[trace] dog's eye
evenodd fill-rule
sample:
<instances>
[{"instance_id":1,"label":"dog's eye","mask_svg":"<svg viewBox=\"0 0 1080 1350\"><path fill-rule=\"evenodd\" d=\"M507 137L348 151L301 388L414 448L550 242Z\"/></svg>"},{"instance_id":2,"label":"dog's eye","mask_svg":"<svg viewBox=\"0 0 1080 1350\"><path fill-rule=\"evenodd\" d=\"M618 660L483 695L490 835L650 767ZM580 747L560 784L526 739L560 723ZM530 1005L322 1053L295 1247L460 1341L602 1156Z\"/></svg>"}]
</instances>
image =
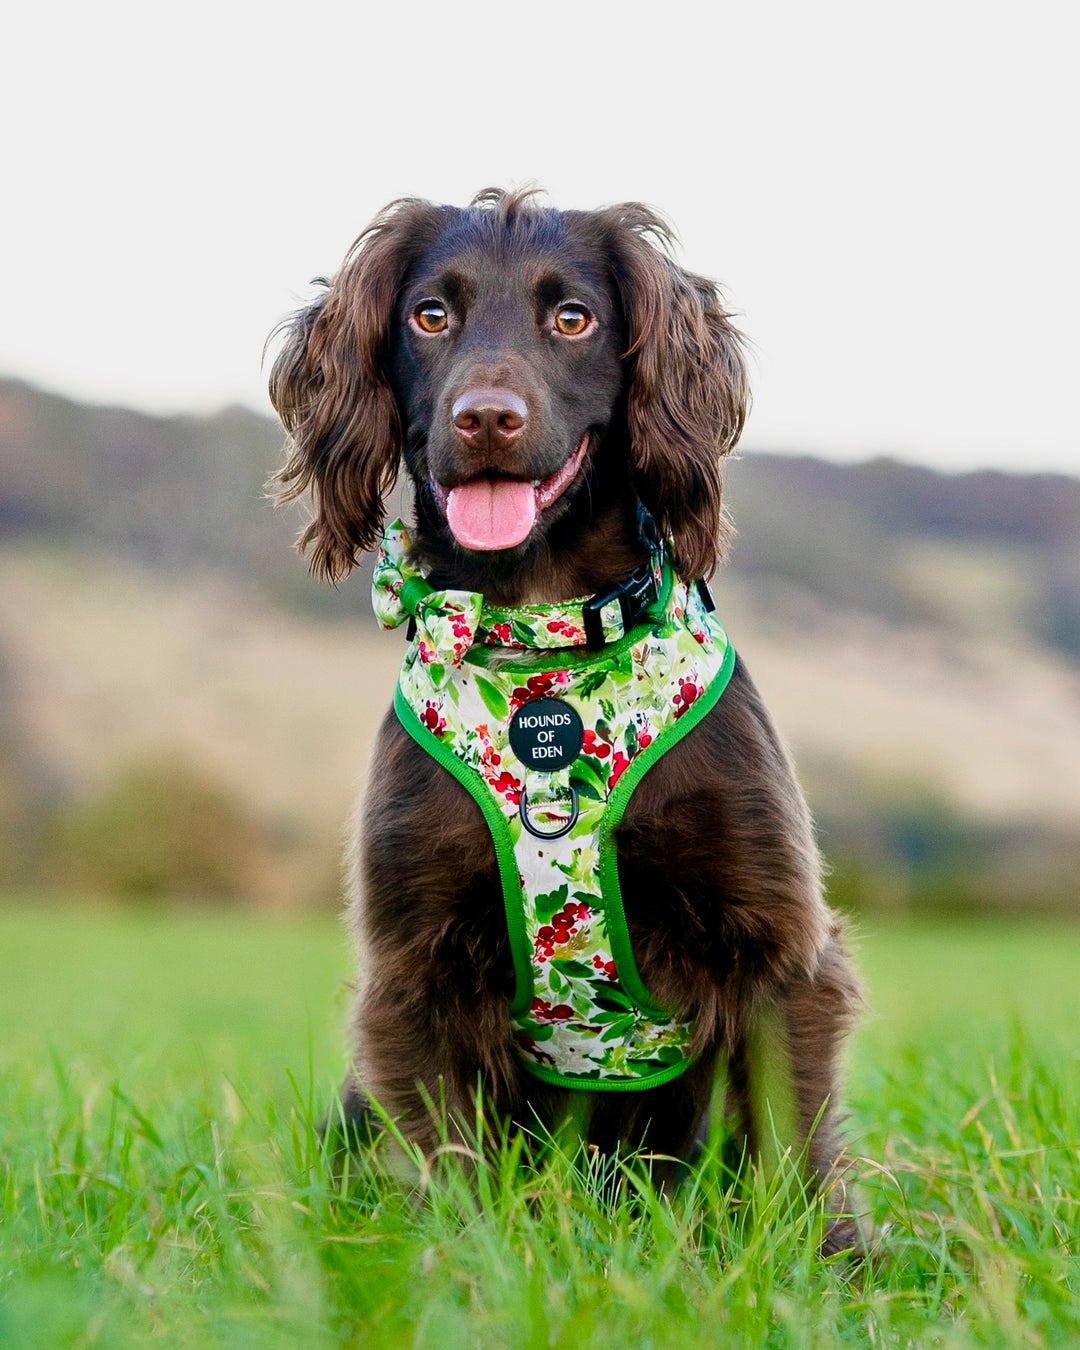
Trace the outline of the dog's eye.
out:
<instances>
[{"instance_id":1,"label":"dog's eye","mask_svg":"<svg viewBox=\"0 0 1080 1350\"><path fill-rule=\"evenodd\" d=\"M428 301L418 306L414 313L414 321L421 330L431 334L438 333L446 329L448 322L448 316L445 307L438 302Z\"/></svg>"},{"instance_id":2,"label":"dog's eye","mask_svg":"<svg viewBox=\"0 0 1080 1350\"><path fill-rule=\"evenodd\" d=\"M589 312L579 305L569 304L561 306L555 316L555 329L564 336L578 336L585 332L592 320Z\"/></svg>"}]
</instances>

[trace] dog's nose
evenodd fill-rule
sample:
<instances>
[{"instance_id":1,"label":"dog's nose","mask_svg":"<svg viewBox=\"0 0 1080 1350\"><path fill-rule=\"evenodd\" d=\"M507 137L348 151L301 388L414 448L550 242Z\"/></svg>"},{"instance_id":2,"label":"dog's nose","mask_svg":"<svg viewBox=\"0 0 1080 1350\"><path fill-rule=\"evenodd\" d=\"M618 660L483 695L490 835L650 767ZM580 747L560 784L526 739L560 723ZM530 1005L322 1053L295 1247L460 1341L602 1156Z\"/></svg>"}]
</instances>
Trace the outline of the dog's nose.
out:
<instances>
[{"instance_id":1,"label":"dog's nose","mask_svg":"<svg viewBox=\"0 0 1080 1350\"><path fill-rule=\"evenodd\" d=\"M454 401L451 411L454 426L461 437L470 445L482 450L496 450L508 448L520 435L526 423L528 411L525 401L509 389L496 387L471 390Z\"/></svg>"}]
</instances>

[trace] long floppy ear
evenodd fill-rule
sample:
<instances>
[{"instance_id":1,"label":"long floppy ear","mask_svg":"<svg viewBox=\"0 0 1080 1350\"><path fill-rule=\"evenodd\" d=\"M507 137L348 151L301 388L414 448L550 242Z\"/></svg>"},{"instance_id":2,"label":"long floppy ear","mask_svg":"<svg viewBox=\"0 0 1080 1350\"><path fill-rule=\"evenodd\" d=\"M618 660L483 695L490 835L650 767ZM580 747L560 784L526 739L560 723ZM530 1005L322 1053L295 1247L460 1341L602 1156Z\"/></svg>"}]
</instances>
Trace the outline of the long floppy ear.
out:
<instances>
[{"instance_id":1,"label":"long floppy ear","mask_svg":"<svg viewBox=\"0 0 1080 1350\"><path fill-rule=\"evenodd\" d=\"M718 564L731 530L723 511L721 461L738 441L749 406L750 394L740 335L731 323L714 283L679 268L664 250L671 245L672 233L662 218L640 203L626 203L598 212L610 229L608 244L630 334L627 358L634 363L629 388L628 413L632 469L639 497L663 529L673 536L680 573L689 580L708 576Z\"/></svg>"},{"instance_id":2,"label":"long floppy ear","mask_svg":"<svg viewBox=\"0 0 1080 1350\"><path fill-rule=\"evenodd\" d=\"M340 269L323 294L280 326L286 337L269 375L270 396L288 435L287 462L273 479L279 502L293 501L310 490L314 515L297 542L302 552L311 549L311 572L334 582L343 579L357 562L357 555L378 543L386 497L399 472L402 441L397 405L385 374L389 329L398 292L408 267L446 221L448 209L417 199L402 199L387 206L353 244Z\"/></svg>"}]
</instances>

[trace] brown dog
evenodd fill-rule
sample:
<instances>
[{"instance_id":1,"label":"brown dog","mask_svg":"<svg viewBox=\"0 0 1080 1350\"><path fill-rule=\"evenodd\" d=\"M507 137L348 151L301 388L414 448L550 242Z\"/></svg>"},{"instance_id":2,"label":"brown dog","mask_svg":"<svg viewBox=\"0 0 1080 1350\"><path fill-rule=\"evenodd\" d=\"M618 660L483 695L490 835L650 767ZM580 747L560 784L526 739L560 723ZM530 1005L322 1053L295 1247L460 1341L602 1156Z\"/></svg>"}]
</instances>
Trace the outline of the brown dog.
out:
<instances>
[{"instance_id":1,"label":"brown dog","mask_svg":"<svg viewBox=\"0 0 1080 1350\"><path fill-rule=\"evenodd\" d=\"M317 574L339 580L380 537L384 500L403 458L416 495L412 557L434 585L479 593L496 605L562 601L615 588L649 558L642 520L654 520L685 580L707 577L722 554L721 460L739 437L749 396L739 340L713 284L674 265L664 222L637 203L578 213L543 208L530 194L488 191L463 210L411 199L393 203L365 230L320 298L292 320L271 378L271 395L291 440L279 484L286 499L311 491L315 514L301 541ZM636 1147L684 1159L701 1129L720 1063L727 1063L727 1100L752 1150L768 1152L774 1124L797 1151L807 1139L811 1177L823 1181L838 1165L836 1057L857 1000L856 984L824 900L811 824L786 753L743 665L736 663L729 685L709 714L650 769L633 793L617 831L618 872L630 941L641 978L656 1001L695 1023L692 1063L671 1081L639 1091L586 1093L587 1137L603 1151ZM392 712L383 724L372 764L352 902L366 970L356 1016L355 1078L346 1088L346 1109L358 1118L367 1092L424 1146L435 1137L425 1098L469 1119L478 1082L489 1105L514 1122L554 1126L567 1111L570 1092L523 1071L509 1032L515 973L493 838L475 800L419 747ZM840 1223L826 1245L843 1246L852 1231Z\"/></svg>"}]
</instances>

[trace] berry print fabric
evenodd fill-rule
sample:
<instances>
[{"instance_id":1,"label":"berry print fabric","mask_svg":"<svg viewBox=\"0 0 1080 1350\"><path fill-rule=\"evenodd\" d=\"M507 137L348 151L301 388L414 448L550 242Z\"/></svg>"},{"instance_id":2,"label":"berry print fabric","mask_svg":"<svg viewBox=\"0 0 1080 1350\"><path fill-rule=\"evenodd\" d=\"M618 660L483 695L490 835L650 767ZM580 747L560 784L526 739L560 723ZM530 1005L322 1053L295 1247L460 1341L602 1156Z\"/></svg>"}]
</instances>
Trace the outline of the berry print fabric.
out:
<instances>
[{"instance_id":1,"label":"berry print fabric","mask_svg":"<svg viewBox=\"0 0 1080 1350\"><path fill-rule=\"evenodd\" d=\"M560 623L559 605L495 611L470 593L426 590L407 562L408 536L397 521L384 536L372 592L377 613L387 627L415 612L418 632L404 659L395 704L405 730L462 782L479 803L491 830L500 866L517 977L509 1032L523 1067L548 1082L581 1089L647 1088L673 1078L691 1062L694 1028L688 1009L660 1009L642 984L631 950L619 886L613 834L631 793L649 766L717 701L730 677L735 655L720 624L706 609L695 585L678 581L666 559L662 564L660 599L645 621L624 637L594 651L550 650L531 644L532 659L521 656L525 628L534 628L537 608L549 612L543 624ZM583 744L574 762L549 772L522 764L510 744L508 725L517 710L535 698L562 700L574 708L584 724Z\"/></svg>"}]
</instances>

